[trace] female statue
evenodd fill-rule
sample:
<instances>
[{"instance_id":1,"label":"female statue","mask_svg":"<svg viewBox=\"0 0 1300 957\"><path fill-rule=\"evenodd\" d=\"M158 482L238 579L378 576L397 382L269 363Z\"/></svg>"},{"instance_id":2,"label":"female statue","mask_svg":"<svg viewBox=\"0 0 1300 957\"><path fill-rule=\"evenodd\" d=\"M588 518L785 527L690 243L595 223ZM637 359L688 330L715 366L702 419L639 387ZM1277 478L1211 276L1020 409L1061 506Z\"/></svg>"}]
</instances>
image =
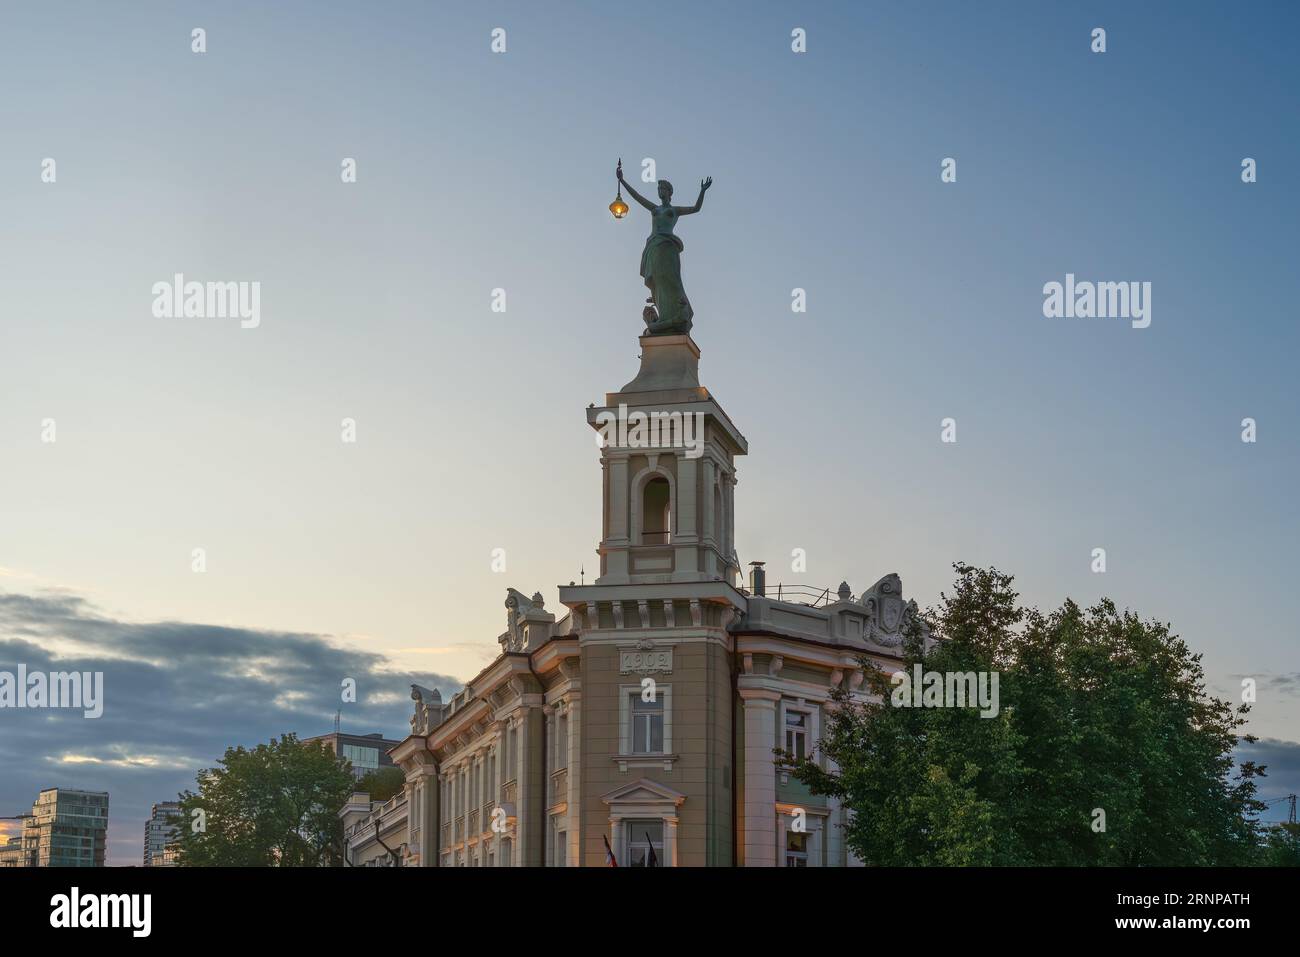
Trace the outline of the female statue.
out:
<instances>
[{"instance_id":1,"label":"female statue","mask_svg":"<svg viewBox=\"0 0 1300 957\"><path fill-rule=\"evenodd\" d=\"M624 179L620 162L615 176L632 198L652 214L652 231L646 241L641 261L640 273L650 294L642 314L651 335L687 334L692 326L693 309L684 291L681 276L680 253L684 247L683 241L672 233L679 217L700 212L705 193L712 184L711 176L702 181L698 198L693 207L679 207L671 205L673 186L666 180L658 180L659 205L655 205L643 197Z\"/></svg>"}]
</instances>

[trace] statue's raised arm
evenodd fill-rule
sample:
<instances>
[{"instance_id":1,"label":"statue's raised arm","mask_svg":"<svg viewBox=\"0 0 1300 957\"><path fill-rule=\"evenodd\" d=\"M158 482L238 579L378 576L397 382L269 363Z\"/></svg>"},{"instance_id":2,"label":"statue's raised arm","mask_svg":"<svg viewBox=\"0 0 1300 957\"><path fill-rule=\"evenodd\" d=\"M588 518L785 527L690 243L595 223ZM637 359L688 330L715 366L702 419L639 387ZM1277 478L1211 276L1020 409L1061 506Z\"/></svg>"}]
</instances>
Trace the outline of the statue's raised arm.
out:
<instances>
[{"instance_id":1,"label":"statue's raised arm","mask_svg":"<svg viewBox=\"0 0 1300 957\"><path fill-rule=\"evenodd\" d=\"M624 178L620 161L619 165L616 169L616 177L621 186L626 189L631 197L643 207L653 212L655 208L653 204L635 190L633 186Z\"/></svg>"},{"instance_id":2,"label":"statue's raised arm","mask_svg":"<svg viewBox=\"0 0 1300 957\"><path fill-rule=\"evenodd\" d=\"M712 184L712 178L708 177L701 181L700 191L696 203L691 207L674 207L677 211L678 215L688 215L699 212L702 208L705 194Z\"/></svg>"}]
</instances>

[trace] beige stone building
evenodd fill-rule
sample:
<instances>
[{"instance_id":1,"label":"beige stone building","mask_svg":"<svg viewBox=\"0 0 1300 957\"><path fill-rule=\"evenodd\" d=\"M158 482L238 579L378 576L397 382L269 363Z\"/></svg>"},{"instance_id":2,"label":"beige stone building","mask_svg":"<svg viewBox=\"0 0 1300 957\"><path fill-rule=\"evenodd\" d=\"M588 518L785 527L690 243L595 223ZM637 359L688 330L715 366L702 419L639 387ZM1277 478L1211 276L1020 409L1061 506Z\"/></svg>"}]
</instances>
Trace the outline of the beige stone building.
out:
<instances>
[{"instance_id":1,"label":"beige stone building","mask_svg":"<svg viewBox=\"0 0 1300 957\"><path fill-rule=\"evenodd\" d=\"M354 792L339 813L343 826L345 846L345 866L364 867L397 867L411 865L411 850L408 838L408 789L385 801L372 801L366 792Z\"/></svg>"},{"instance_id":2,"label":"beige stone building","mask_svg":"<svg viewBox=\"0 0 1300 957\"><path fill-rule=\"evenodd\" d=\"M834 590L765 584L762 564L754 563L749 587L742 587L734 542L736 461L748 451L746 439L698 377L699 350L689 336L645 336L639 375L586 414L599 436L603 485L598 575L594 583L560 586L561 615L547 609L542 596L508 589L506 626L498 658L446 703L436 691L413 687L412 734L388 753L406 771L407 861L418 866L606 866L606 841L619 866L841 866L855 863L841 836L845 812L835 801L810 794L775 761L775 747L812 755L835 686L859 693L862 654L891 671L897 664L902 627L915 606L903 600L899 576L887 575L856 598L847 583Z\"/></svg>"}]
</instances>

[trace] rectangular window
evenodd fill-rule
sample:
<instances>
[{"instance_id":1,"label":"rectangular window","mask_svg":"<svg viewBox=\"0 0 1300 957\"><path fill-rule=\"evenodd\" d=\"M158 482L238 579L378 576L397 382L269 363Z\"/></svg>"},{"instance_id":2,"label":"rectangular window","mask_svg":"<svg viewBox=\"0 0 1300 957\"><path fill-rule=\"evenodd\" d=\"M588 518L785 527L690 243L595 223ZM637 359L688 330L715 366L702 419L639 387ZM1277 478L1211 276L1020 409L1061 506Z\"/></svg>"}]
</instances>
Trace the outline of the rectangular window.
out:
<instances>
[{"instance_id":1,"label":"rectangular window","mask_svg":"<svg viewBox=\"0 0 1300 957\"><path fill-rule=\"evenodd\" d=\"M807 839L809 834L786 831L785 867L808 867Z\"/></svg>"},{"instance_id":2,"label":"rectangular window","mask_svg":"<svg viewBox=\"0 0 1300 957\"><path fill-rule=\"evenodd\" d=\"M808 750L810 716L807 712L785 709L785 750L790 751L798 760L808 756Z\"/></svg>"},{"instance_id":3,"label":"rectangular window","mask_svg":"<svg viewBox=\"0 0 1300 957\"><path fill-rule=\"evenodd\" d=\"M625 821L625 840L627 867L665 867L663 848L664 825L662 819L648 819Z\"/></svg>"},{"instance_id":4,"label":"rectangular window","mask_svg":"<svg viewBox=\"0 0 1300 957\"><path fill-rule=\"evenodd\" d=\"M631 720L632 744L631 754L657 754L663 752L664 730L664 700L662 695L656 695L652 701L645 701L640 693L634 691L632 699Z\"/></svg>"},{"instance_id":5,"label":"rectangular window","mask_svg":"<svg viewBox=\"0 0 1300 957\"><path fill-rule=\"evenodd\" d=\"M354 769L363 771L377 769L379 765L379 753L377 749L346 744L342 746L343 757L350 761Z\"/></svg>"}]
</instances>

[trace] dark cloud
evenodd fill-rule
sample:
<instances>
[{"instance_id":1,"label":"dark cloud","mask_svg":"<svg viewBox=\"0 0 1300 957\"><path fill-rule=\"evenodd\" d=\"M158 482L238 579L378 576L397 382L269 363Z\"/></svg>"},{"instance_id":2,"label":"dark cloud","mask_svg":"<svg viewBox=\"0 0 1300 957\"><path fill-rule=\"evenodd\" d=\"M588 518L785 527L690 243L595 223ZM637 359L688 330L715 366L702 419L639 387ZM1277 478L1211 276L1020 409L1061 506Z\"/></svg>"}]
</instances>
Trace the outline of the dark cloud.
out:
<instances>
[{"instance_id":1,"label":"dark cloud","mask_svg":"<svg viewBox=\"0 0 1300 957\"><path fill-rule=\"evenodd\" d=\"M341 647L328 636L173 622L137 624L110 619L77 595L60 592L35 595L0 593L0 671L15 671L20 663L32 671L76 670L104 673L103 717L86 720L80 710L0 710L0 816L26 812L40 788L61 786L110 791L109 843L111 864L139 864L144 825L151 803L173 799L180 790L193 787L196 771L213 765L228 746L255 744L290 731L305 737L331 731L335 710L343 708L343 729L361 733L377 731L399 739L409 732L409 685L414 682L451 694L461 683L447 676L396 670L384 655ZM341 704L341 681L356 679L357 703Z\"/></svg>"},{"instance_id":2,"label":"dark cloud","mask_svg":"<svg viewBox=\"0 0 1300 957\"><path fill-rule=\"evenodd\" d=\"M1269 673L1261 673L1250 675L1240 674L1228 675L1236 684L1229 694L1225 695L1220 691L1221 696L1236 698L1240 693L1240 682L1248 678L1254 680L1259 690L1273 690L1289 695L1300 696L1300 672L1275 674Z\"/></svg>"},{"instance_id":3,"label":"dark cloud","mask_svg":"<svg viewBox=\"0 0 1300 957\"><path fill-rule=\"evenodd\" d=\"M1289 694L1300 695L1300 672L1286 674L1268 675L1261 680L1265 687L1275 689Z\"/></svg>"},{"instance_id":4,"label":"dark cloud","mask_svg":"<svg viewBox=\"0 0 1300 957\"><path fill-rule=\"evenodd\" d=\"M1267 800L1282 798L1289 794L1300 794L1300 743L1270 738L1261 738L1254 743L1242 743L1236 748L1235 757L1239 760L1251 760L1266 766L1265 776L1257 781L1259 799ZM1286 819L1286 802L1275 802L1260 816L1262 820L1276 821Z\"/></svg>"}]
</instances>

